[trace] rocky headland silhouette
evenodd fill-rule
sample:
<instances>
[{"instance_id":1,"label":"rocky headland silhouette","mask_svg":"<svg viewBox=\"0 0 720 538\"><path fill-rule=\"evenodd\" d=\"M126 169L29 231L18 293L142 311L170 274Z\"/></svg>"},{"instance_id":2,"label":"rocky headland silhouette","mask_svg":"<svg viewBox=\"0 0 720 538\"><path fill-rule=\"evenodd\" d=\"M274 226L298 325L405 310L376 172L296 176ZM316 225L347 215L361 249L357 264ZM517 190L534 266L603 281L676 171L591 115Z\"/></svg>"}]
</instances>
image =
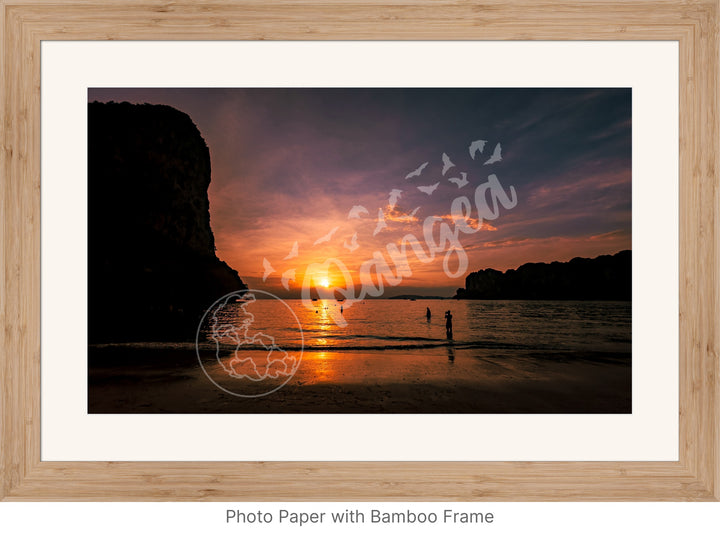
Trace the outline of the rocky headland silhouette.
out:
<instances>
[{"instance_id":1,"label":"rocky headland silhouette","mask_svg":"<svg viewBox=\"0 0 720 538\"><path fill-rule=\"evenodd\" d=\"M208 189L211 179L211 167L209 150L197 127L187 114L165 105L93 102L88 105L88 325L90 342L169 341L192 341L203 311L223 294L246 288L238 273L217 257L213 232L210 225Z\"/></svg>"},{"instance_id":2,"label":"rocky headland silhouette","mask_svg":"<svg viewBox=\"0 0 720 538\"><path fill-rule=\"evenodd\" d=\"M602 255L592 259L577 257L567 262L537 263L526 263L515 269L510 269L504 272L493 269L486 269L471 273L466 277L465 288L458 289L455 298L466 299L569 300L631 300L632 282L632 254L630 250L624 250L612 255Z\"/></svg>"}]
</instances>

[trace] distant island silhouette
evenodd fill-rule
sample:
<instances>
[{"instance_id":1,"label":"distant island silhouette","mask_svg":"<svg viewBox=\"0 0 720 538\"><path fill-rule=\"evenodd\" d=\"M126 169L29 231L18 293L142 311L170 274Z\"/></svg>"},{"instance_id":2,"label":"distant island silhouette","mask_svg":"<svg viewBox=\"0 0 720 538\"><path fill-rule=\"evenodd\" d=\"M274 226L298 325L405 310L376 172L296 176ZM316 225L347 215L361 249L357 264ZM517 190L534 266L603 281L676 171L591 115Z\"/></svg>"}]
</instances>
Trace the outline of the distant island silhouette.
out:
<instances>
[{"instance_id":1,"label":"distant island silhouette","mask_svg":"<svg viewBox=\"0 0 720 538\"><path fill-rule=\"evenodd\" d=\"M526 263L517 268L503 272L490 268L471 273L466 278L465 287L457 290L455 299L506 299L539 300L631 300L632 282L632 250L624 250L612 255L602 255L592 259L576 257L567 262L537 263Z\"/></svg>"},{"instance_id":2,"label":"distant island silhouette","mask_svg":"<svg viewBox=\"0 0 720 538\"><path fill-rule=\"evenodd\" d=\"M88 326L90 343L132 341L193 341L198 323L205 309L220 297L230 292L247 288L236 271L216 257L214 237L210 224L208 189L211 179L209 150L198 129L188 115L169 106L159 105L91 102L88 106Z\"/></svg>"},{"instance_id":3,"label":"distant island silhouette","mask_svg":"<svg viewBox=\"0 0 720 538\"><path fill-rule=\"evenodd\" d=\"M451 299L447 296L427 295L420 295L406 294L404 295L399 295L388 297L384 297L382 298L393 300L428 300Z\"/></svg>"}]
</instances>

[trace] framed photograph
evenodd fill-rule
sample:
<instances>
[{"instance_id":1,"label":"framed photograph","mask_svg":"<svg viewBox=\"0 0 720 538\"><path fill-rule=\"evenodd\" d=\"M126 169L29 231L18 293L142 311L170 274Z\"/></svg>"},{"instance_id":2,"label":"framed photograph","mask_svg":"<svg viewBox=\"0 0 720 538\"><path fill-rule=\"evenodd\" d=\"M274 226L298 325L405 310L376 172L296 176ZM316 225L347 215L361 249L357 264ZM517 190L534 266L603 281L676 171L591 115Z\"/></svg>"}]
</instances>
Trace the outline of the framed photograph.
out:
<instances>
[{"instance_id":1,"label":"framed photograph","mask_svg":"<svg viewBox=\"0 0 720 538\"><path fill-rule=\"evenodd\" d=\"M631 246L632 88L90 88L88 98L88 413L222 413L599 414L632 413L631 358L632 271ZM477 138L478 126L493 126L500 141ZM551 257L558 263L519 263ZM513 185L502 186L503 177L513 177ZM471 273L470 267L493 267Z\"/></svg>"},{"instance_id":2,"label":"framed photograph","mask_svg":"<svg viewBox=\"0 0 720 538\"><path fill-rule=\"evenodd\" d=\"M427 3L323 7L304 2L269 6L253 2L136 7L88 3L4 5L3 254L2 483L0 497L9 500L153 500L284 500L719 500L717 319L718 5L630 2L623 11L603 2L479 6Z\"/></svg>"}]
</instances>

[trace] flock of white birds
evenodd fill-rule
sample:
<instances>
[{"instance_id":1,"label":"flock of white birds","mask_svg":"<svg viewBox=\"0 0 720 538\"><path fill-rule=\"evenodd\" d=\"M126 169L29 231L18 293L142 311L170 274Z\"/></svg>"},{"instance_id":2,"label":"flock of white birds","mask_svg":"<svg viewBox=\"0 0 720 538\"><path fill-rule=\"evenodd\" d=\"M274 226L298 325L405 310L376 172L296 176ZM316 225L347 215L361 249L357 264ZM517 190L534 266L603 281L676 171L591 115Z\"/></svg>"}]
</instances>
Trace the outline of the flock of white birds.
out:
<instances>
[{"instance_id":1,"label":"flock of white birds","mask_svg":"<svg viewBox=\"0 0 720 538\"><path fill-rule=\"evenodd\" d=\"M468 150L471 158L475 160L477 153L483 154L487 140L477 140L470 143ZM370 215L369 209L361 205L354 205L350 210L347 219L359 219L366 215ZM388 227L385 217L385 210L382 206L379 210L373 237ZM393 212L402 194L402 189L392 189L389 194L387 210ZM290 282L295 281L296 269L292 268L282 273L281 282L286 291L290 289ZM482 165L489 165L502 161L502 151L501 144L497 143L492 154ZM447 181L454 184L460 189L469 184L466 172L460 172L460 177L448 177ZM442 176L445 177L448 172L456 166L447 154L442 153ZM429 165L429 161L423 163L404 177L407 181L421 176L425 168ZM415 186L419 191L428 195L432 195L442 182L438 181L430 185L421 185ZM313 243L314 246L329 242L340 227L336 226ZM344 241L343 246L351 252L359 248L357 231L350 239ZM267 258L263 258L263 283L275 270ZM287 261L297 257L299 249L298 241L295 241L289 253L282 261ZM330 285L327 277L322 277L319 283L326 288ZM421 206L408 213L408 217L413 218Z\"/></svg>"}]
</instances>

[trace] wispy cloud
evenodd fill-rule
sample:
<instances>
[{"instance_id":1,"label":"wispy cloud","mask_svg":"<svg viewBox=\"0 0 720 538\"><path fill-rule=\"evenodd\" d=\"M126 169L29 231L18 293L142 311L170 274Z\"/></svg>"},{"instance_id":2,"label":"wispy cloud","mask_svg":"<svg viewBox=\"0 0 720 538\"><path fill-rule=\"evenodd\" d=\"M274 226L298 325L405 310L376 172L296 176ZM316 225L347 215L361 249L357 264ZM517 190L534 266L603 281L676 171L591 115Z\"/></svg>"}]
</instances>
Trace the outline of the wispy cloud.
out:
<instances>
[{"instance_id":1,"label":"wispy cloud","mask_svg":"<svg viewBox=\"0 0 720 538\"><path fill-rule=\"evenodd\" d=\"M471 270L487 267L507 269L529 261L567 260L575 256L594 256L631 247L631 94L629 89L598 88L420 89L218 89L119 89L90 89L90 99L169 104L189 114L199 128L211 151L212 179L209 189L211 222L219 256L237 270L246 281L283 292L279 276L295 268L296 281L302 281L304 264L338 256L352 272L369 256L408 233L421 234L424 218L435 215L452 225L451 202L463 195L474 205L475 188L494 172L503 184L515 186L519 204L495 220L483 220L480 232L462 237ZM462 279L451 281L443 274L440 257L431 264L412 264L413 276L402 284L415 289L462 285ZM483 152L473 160L467 150L470 141L488 140ZM502 161L484 166L497 142L502 144ZM357 219L346 218L354 205L366 206L369 214ZM262 284L262 259L267 259L276 271ZM468 183L461 188L446 179L466 171ZM448 155L455 167L443 177L442 154ZM440 183L431 196L418 191L416 186ZM389 206L388 195L394 188L403 191L393 208ZM380 208L387 227L373 236ZM338 228L326 242L313 246L314 241ZM297 240L298 256L284 260ZM467 221L474 228L479 224L476 212ZM417 177L405 177L427 161ZM351 252L345 244L358 245Z\"/></svg>"}]
</instances>

